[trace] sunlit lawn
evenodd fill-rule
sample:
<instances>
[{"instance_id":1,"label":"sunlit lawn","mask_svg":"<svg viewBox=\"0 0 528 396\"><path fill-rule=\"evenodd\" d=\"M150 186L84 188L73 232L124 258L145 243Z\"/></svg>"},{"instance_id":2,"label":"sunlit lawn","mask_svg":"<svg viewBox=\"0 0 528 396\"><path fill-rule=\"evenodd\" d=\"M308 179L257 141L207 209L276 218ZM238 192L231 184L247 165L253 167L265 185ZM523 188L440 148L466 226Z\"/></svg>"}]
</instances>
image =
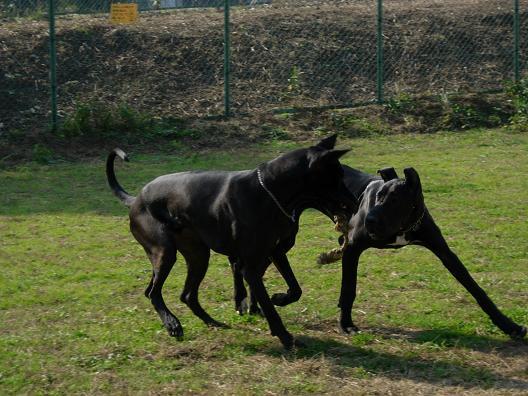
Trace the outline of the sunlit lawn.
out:
<instances>
[{"instance_id":1,"label":"sunlit lawn","mask_svg":"<svg viewBox=\"0 0 528 396\"><path fill-rule=\"evenodd\" d=\"M226 330L207 329L179 300L186 268L180 256L164 289L167 304L183 323L186 332L183 342L169 338L143 292L150 277L150 264L128 230L127 211L111 194L105 182L103 152L100 161L43 166L31 164L0 171L0 394L39 393L153 393L182 394L189 392L230 394L277 393L355 394L370 393L528 393L528 348L526 342L513 342L497 330L468 294L429 252L415 246L396 251L369 251L362 255L354 317L363 332L352 337L337 333L340 264L318 268L314 260L320 252L336 247L337 236L327 218L310 210L303 216L297 244L288 256L304 291L301 301L279 310L288 329L307 343L307 348L284 354L277 339L271 337L264 318L237 316L233 308L231 274L225 257L214 254L199 299L212 316L232 326ZM486 291L504 311L518 322L528 324L528 135L499 130L372 138L341 141L338 146L353 148L344 163L371 172L390 165L402 172L403 167L414 166L420 174L427 204L451 246ZM197 155L182 151L171 155L131 155L131 163L117 166L118 179L131 194L157 175L187 169L246 169L296 146L284 141L241 149ZM271 293L286 288L274 269L269 270L265 279Z\"/></svg>"}]
</instances>

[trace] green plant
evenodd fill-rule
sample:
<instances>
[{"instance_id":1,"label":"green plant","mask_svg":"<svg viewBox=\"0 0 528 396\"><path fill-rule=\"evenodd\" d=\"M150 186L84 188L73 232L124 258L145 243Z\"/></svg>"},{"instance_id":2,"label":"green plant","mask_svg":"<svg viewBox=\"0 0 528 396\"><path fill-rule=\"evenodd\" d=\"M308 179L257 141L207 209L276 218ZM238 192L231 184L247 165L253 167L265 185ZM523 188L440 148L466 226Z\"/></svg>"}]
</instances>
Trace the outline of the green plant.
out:
<instances>
[{"instance_id":1,"label":"green plant","mask_svg":"<svg viewBox=\"0 0 528 396\"><path fill-rule=\"evenodd\" d=\"M126 138L128 142L147 140L151 139L158 131L154 127L154 123L149 115L141 113L124 104L116 106L109 106L101 102L94 101L86 103L81 103L72 114L68 116L58 131L59 136L67 139L76 138L93 141L112 139L112 140Z\"/></svg>"},{"instance_id":2,"label":"green plant","mask_svg":"<svg viewBox=\"0 0 528 396\"><path fill-rule=\"evenodd\" d=\"M0 18L4 18L9 19L9 18L26 17L33 20L42 20L46 19L47 13L46 2L34 1L35 2L13 1L4 1L0 3Z\"/></svg>"},{"instance_id":3,"label":"green plant","mask_svg":"<svg viewBox=\"0 0 528 396\"><path fill-rule=\"evenodd\" d=\"M452 103L450 108L446 115L444 120L447 125L452 129L467 129L479 126L482 118L481 114L472 106L455 103Z\"/></svg>"},{"instance_id":4,"label":"green plant","mask_svg":"<svg viewBox=\"0 0 528 396\"><path fill-rule=\"evenodd\" d=\"M276 140L287 140L290 138L288 132L282 128L277 126L263 125L262 128L264 137L269 139Z\"/></svg>"},{"instance_id":5,"label":"green plant","mask_svg":"<svg viewBox=\"0 0 528 396\"><path fill-rule=\"evenodd\" d=\"M48 164L52 162L54 154L52 150L49 148L41 144L35 144L32 149L32 159L36 162L42 164Z\"/></svg>"},{"instance_id":6,"label":"green plant","mask_svg":"<svg viewBox=\"0 0 528 396\"><path fill-rule=\"evenodd\" d=\"M390 112L398 115L406 113L413 111L416 107L416 100L406 93L400 93L394 97L390 98L385 105L385 108Z\"/></svg>"},{"instance_id":7,"label":"green plant","mask_svg":"<svg viewBox=\"0 0 528 396\"><path fill-rule=\"evenodd\" d=\"M515 114L511 118L511 122L513 125L525 128L528 127L528 77L526 77L515 83L510 83L506 85L506 90L510 97L515 108Z\"/></svg>"},{"instance_id":8,"label":"green plant","mask_svg":"<svg viewBox=\"0 0 528 396\"><path fill-rule=\"evenodd\" d=\"M345 135L351 137L365 137L367 136L384 134L388 127L379 119L371 119L365 118L352 114L348 114L337 111L331 114L330 123L331 130L336 130L341 132Z\"/></svg>"},{"instance_id":9,"label":"green plant","mask_svg":"<svg viewBox=\"0 0 528 396\"><path fill-rule=\"evenodd\" d=\"M471 104L463 103L461 98L456 98L458 97L451 98L444 94L441 98L444 114L441 121L442 127L449 130L455 130L475 128L481 126L489 125L489 115L482 112Z\"/></svg>"},{"instance_id":10,"label":"green plant","mask_svg":"<svg viewBox=\"0 0 528 396\"><path fill-rule=\"evenodd\" d=\"M299 78L301 73L298 66L293 66L291 70L290 75L288 79L288 92L291 94L299 94L300 92L300 83Z\"/></svg>"}]
</instances>

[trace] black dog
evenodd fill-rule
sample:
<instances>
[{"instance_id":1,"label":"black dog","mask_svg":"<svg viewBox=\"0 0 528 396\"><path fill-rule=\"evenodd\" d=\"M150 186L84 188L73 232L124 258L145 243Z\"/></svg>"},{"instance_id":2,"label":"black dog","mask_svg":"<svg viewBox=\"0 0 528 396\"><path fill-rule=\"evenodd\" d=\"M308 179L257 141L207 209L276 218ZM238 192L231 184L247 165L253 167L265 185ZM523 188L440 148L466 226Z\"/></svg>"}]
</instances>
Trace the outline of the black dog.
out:
<instances>
[{"instance_id":1,"label":"black dog","mask_svg":"<svg viewBox=\"0 0 528 396\"><path fill-rule=\"evenodd\" d=\"M379 171L382 179L345 166L345 183L350 191L361 197L359 211L350 219L349 226L348 243L343 253L342 264L342 280L339 304L341 309L340 326L345 333L358 330L352 320L351 312L356 293L356 284L358 261L362 252L369 248L400 248L409 244L422 246L433 252L448 270L469 292L492 321L497 326L505 333L515 338L523 338L527 332L526 328L515 323L500 311L472 277L456 255L450 249L425 205L419 175L412 167L404 169L405 179L400 179L393 168L386 168Z\"/></svg>"},{"instance_id":2,"label":"black dog","mask_svg":"<svg viewBox=\"0 0 528 396\"><path fill-rule=\"evenodd\" d=\"M338 159L348 150L333 150L337 136L332 136L309 148L295 150L263 164L253 170L230 172L211 171L201 172L185 172L161 176L146 185L136 198L131 196L117 183L113 167L115 156L127 160L126 154L117 148L109 154L106 167L108 182L115 195L129 208L130 226L132 234L143 247L153 266L152 278L145 292L171 336L181 337L184 331L178 319L165 305L161 292L163 284L175 262L177 250L183 255L187 264L187 277L180 299L207 325L222 326L204 311L198 300L198 288L208 268L210 250L236 258L236 268L248 283L269 324L272 335L276 335L287 349L294 345L294 339L284 326L263 284L262 278L271 258L280 251L281 258L294 239L298 225L293 214L300 208L314 207L330 215L357 210L357 201L343 183L343 170ZM284 274L294 276L286 259L278 264Z\"/></svg>"},{"instance_id":3,"label":"black dog","mask_svg":"<svg viewBox=\"0 0 528 396\"><path fill-rule=\"evenodd\" d=\"M351 312L356 293L357 269L360 255L365 250L372 247L383 249L390 248L396 249L410 244L424 246L435 254L454 277L469 291L484 311L503 332L514 338L523 338L527 332L526 327L516 324L499 310L471 276L459 259L449 248L439 229L426 208L422 193L421 183L417 172L412 168L404 169L406 179L399 179L394 168L386 168L379 171L381 178L348 167L343 165L345 185L354 195L360 197L359 211L349 220L347 240L342 257L342 279L339 305L341 309L340 328L347 334L359 329L353 324ZM300 296L301 291L298 283L287 280L288 286L294 283L300 289L295 291ZM273 257L274 262L285 259ZM236 287L243 288L243 286L235 282ZM235 289L235 294L246 293L238 291ZM289 303L286 299L280 302ZM253 306L252 311L258 310Z\"/></svg>"}]
</instances>

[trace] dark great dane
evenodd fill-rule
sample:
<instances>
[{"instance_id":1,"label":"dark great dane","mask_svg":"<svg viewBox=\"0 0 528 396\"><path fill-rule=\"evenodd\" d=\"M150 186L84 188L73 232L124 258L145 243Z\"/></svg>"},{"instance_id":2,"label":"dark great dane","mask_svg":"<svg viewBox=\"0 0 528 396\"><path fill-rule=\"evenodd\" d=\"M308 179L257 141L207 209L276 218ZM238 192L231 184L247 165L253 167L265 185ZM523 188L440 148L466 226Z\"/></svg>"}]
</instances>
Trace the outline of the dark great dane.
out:
<instances>
[{"instance_id":1,"label":"dark great dane","mask_svg":"<svg viewBox=\"0 0 528 396\"><path fill-rule=\"evenodd\" d=\"M526 327L518 325L500 311L472 277L457 256L449 247L425 205L419 176L414 168L404 168L405 179L400 179L393 168L386 168L379 171L381 178L364 173L345 166L345 183L350 191L361 197L359 210L349 221L348 243L344 249L342 261L342 280L339 306L341 310L340 327L346 333L358 330L352 320L351 312L356 293L356 284L358 261L362 252L369 248L400 248L409 244L422 246L433 252L447 269L466 289L474 298L493 323L505 333L514 338L523 338L527 331Z\"/></svg>"},{"instance_id":2,"label":"dark great dane","mask_svg":"<svg viewBox=\"0 0 528 396\"><path fill-rule=\"evenodd\" d=\"M423 246L433 252L453 276L465 287L496 326L513 338L523 338L527 332L527 327L518 325L500 311L472 277L456 255L451 251L425 205L418 173L412 168L404 169L405 179L399 179L394 168L386 168L379 171L380 177L370 175L343 165L345 183L350 192L360 198L359 209L351 218L347 227L347 239L342 256L342 276L339 306L341 310L340 327L345 334L359 330L353 323L351 313L356 294L357 269L360 255L368 248L395 249L411 244ZM286 279L288 286L297 285L296 294L300 296L300 288L296 282ZM285 259L272 257L275 263ZM290 303L287 299L277 302ZM240 293L235 289L235 294ZM239 284L239 288L244 286Z\"/></svg>"},{"instance_id":3,"label":"dark great dane","mask_svg":"<svg viewBox=\"0 0 528 396\"><path fill-rule=\"evenodd\" d=\"M207 270L211 250L236 259L236 269L248 283L268 322L272 334L278 337L286 349L294 346L294 339L284 326L264 286L262 277L269 263L269 258L279 255L283 257L294 241L298 226L294 213L307 207L313 207L330 216L344 212L349 213L357 210L357 201L343 183L343 170L338 160L348 150L333 150L337 136L334 135L309 148L294 150L260 165L257 169L231 172L219 171L183 172L161 176L144 186L137 197L130 196L117 182L114 171L115 156L127 160L126 154L118 148L109 154L106 167L108 182L114 194L129 208L130 228L135 238L144 248L153 268L151 281L145 291L171 337L183 337L183 329L178 319L165 305L162 295L162 287L176 259L177 250L184 256L187 266L187 277L180 298L206 325L223 326L205 312L198 300L198 290ZM286 277L292 272L286 259L277 264Z\"/></svg>"}]
</instances>

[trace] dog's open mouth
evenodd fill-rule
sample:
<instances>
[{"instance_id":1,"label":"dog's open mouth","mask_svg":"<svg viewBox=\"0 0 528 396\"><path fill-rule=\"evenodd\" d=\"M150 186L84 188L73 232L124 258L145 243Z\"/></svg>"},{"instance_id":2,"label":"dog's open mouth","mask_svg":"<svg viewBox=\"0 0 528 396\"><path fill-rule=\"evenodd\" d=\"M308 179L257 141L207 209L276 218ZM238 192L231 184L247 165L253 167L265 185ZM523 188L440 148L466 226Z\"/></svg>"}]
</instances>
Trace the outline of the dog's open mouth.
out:
<instances>
[{"instance_id":1,"label":"dog's open mouth","mask_svg":"<svg viewBox=\"0 0 528 396\"><path fill-rule=\"evenodd\" d=\"M321 212L331 219L333 219L337 217L341 219L345 219L349 220L352 213L347 205L340 202L337 203L333 202L329 202L328 200L323 202L319 201L317 204L312 203L312 207L317 210Z\"/></svg>"}]
</instances>

